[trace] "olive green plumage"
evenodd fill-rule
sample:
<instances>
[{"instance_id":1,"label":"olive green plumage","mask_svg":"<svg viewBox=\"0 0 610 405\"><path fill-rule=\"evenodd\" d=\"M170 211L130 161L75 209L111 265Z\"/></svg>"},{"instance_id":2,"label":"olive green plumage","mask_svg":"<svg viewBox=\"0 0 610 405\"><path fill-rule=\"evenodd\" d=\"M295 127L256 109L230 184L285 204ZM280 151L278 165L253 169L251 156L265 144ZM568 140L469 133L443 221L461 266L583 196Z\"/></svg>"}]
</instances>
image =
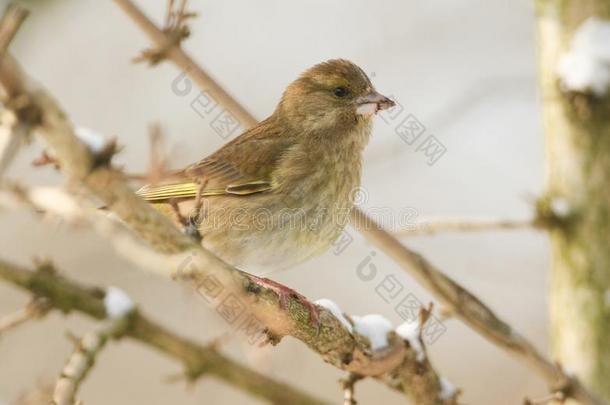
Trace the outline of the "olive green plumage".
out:
<instances>
[{"instance_id":1,"label":"olive green plumage","mask_svg":"<svg viewBox=\"0 0 610 405\"><path fill-rule=\"evenodd\" d=\"M332 60L314 66L289 85L276 109L272 115L222 147L210 156L175 173L166 184L144 186L137 193L177 220L181 217L169 205L178 206L181 215L195 220L202 237L202 244L227 262L249 268L262 266L269 270L290 266L328 249L341 232L353 203L354 192L360 185L362 151L370 136L373 113L392 105L391 101L375 92L370 80L360 68L347 60Z\"/></svg>"}]
</instances>

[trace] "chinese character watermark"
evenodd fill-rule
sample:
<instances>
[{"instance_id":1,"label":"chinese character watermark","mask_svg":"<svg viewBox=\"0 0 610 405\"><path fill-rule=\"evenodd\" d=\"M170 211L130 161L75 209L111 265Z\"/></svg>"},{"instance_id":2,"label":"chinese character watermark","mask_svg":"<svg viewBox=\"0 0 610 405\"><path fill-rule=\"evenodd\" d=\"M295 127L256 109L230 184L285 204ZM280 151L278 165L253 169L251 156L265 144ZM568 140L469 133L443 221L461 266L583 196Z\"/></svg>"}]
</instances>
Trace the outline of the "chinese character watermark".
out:
<instances>
[{"instance_id":1,"label":"chinese character watermark","mask_svg":"<svg viewBox=\"0 0 610 405\"><path fill-rule=\"evenodd\" d=\"M407 145L412 146L417 145L414 152L422 152L427 159L427 164L431 166L435 164L445 153L447 149L435 135L428 134L423 140L422 137L426 132L426 128L412 113L406 113L404 106L392 96L390 98L395 102L394 106L380 113L381 119L388 125L393 126L395 132Z\"/></svg>"},{"instance_id":2,"label":"chinese character watermark","mask_svg":"<svg viewBox=\"0 0 610 405\"><path fill-rule=\"evenodd\" d=\"M204 120L209 120L209 124L216 134L225 140L241 132L240 130L241 124L231 112L221 106L208 91L199 91L196 96L190 99L189 105L194 112ZM180 97L188 97L193 89L193 84L186 76L187 72L181 72L172 82L171 89L174 94Z\"/></svg>"},{"instance_id":3,"label":"chinese character watermark","mask_svg":"<svg viewBox=\"0 0 610 405\"><path fill-rule=\"evenodd\" d=\"M376 294L386 303L393 305L395 313L404 321L408 323L419 322L420 311L425 308L422 302L411 292L405 292L405 287L395 275L391 274L384 277L377 277L378 273L378 269L373 259L376 255L376 251L371 251L356 267L356 274L359 279L365 282L370 282L376 279L382 278L376 282L374 289ZM437 341L439 337L445 333L447 329L440 319L431 313L422 327L422 338L426 344L430 345Z\"/></svg>"},{"instance_id":4,"label":"chinese character watermark","mask_svg":"<svg viewBox=\"0 0 610 405\"><path fill-rule=\"evenodd\" d=\"M244 334L249 344L262 344L267 340L266 327L256 316L248 311L248 305L244 302L236 295L230 292L226 292L222 282L212 275L209 275L198 281L195 289L199 296L208 304L214 306L217 313L236 331ZM194 265L192 256L187 256L179 266L177 270L179 274L188 270L193 270Z\"/></svg>"}]
</instances>

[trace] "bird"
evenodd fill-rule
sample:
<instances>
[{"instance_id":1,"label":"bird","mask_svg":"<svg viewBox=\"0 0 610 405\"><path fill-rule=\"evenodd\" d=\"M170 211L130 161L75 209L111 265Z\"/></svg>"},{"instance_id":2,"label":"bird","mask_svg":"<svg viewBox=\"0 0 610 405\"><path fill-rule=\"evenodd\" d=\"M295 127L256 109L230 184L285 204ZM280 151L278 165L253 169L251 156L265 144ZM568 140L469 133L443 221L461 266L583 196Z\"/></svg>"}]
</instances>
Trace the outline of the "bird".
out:
<instances>
[{"instance_id":1,"label":"bird","mask_svg":"<svg viewBox=\"0 0 610 405\"><path fill-rule=\"evenodd\" d=\"M371 135L374 114L394 106L393 100L377 92L366 73L353 62L343 59L333 59L314 65L288 85L274 111L270 116L238 136L207 157L180 170L173 171L163 182L143 186L136 193L184 228L199 235L202 246L230 264L253 274L263 274L292 267L328 250L343 231L361 183L363 151ZM293 291L267 279L258 278L278 289L282 299Z\"/></svg>"}]
</instances>

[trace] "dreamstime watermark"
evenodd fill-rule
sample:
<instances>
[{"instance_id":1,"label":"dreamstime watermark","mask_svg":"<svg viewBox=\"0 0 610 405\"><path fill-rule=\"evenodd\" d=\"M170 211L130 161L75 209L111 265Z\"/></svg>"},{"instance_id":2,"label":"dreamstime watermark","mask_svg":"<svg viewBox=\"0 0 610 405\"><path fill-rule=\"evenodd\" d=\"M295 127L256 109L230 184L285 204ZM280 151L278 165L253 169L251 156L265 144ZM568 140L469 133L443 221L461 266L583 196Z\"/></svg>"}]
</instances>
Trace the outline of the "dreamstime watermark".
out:
<instances>
[{"instance_id":1,"label":"dreamstime watermark","mask_svg":"<svg viewBox=\"0 0 610 405\"><path fill-rule=\"evenodd\" d=\"M337 203L327 206L318 202L310 202L299 193L308 193L298 187L294 192L283 196L279 202L261 202L259 207L249 203L241 205L221 205L205 198L201 202L201 208L190 213L187 221L196 226L202 233L228 230L250 232L263 232L300 231L314 233L327 233L331 235L336 231L341 232L349 222L351 211L354 206L360 206L368 201L368 191L362 187L356 187L350 193L350 198L344 203ZM416 222L419 215L417 209L410 207L395 208L384 206L372 206L363 209L372 221L360 226L381 228L391 231L411 230L427 225ZM340 237L333 246L335 254L339 254L349 237Z\"/></svg>"},{"instance_id":2,"label":"dreamstime watermark","mask_svg":"<svg viewBox=\"0 0 610 405\"><path fill-rule=\"evenodd\" d=\"M405 287L396 276L392 274L381 277L377 267L374 262L374 258L377 253L372 250L356 267L356 274L359 279L365 283L375 282L374 292L385 302L392 305L395 313L407 323L418 322L421 309L425 308L423 304L413 293L405 291ZM426 344L430 345L437 341L447 330L446 326L435 315L431 314L430 315L422 328L422 338Z\"/></svg>"},{"instance_id":3,"label":"dreamstime watermark","mask_svg":"<svg viewBox=\"0 0 610 405\"><path fill-rule=\"evenodd\" d=\"M235 134L240 133L239 129L241 124L235 116L228 110L221 106L208 91L198 91L196 95L192 98L193 83L187 77L187 71L184 71L174 78L171 85L171 89L174 94L180 97L189 97L189 104L191 109L203 119L209 121L209 126L223 139L227 139Z\"/></svg>"},{"instance_id":4,"label":"dreamstime watermark","mask_svg":"<svg viewBox=\"0 0 610 405\"><path fill-rule=\"evenodd\" d=\"M276 208L272 209L264 207L248 208L240 206L233 207L217 206L204 202L201 211L203 215L192 214L190 222L195 225L204 232L223 230L262 232L267 231L299 231L317 233L331 229L343 229L349 222L352 207L338 206L321 206L297 208ZM395 231L411 229L422 224L416 224L417 210L411 207L405 207L397 210L390 207L368 207L365 211L375 224L367 224L363 226Z\"/></svg>"}]
</instances>

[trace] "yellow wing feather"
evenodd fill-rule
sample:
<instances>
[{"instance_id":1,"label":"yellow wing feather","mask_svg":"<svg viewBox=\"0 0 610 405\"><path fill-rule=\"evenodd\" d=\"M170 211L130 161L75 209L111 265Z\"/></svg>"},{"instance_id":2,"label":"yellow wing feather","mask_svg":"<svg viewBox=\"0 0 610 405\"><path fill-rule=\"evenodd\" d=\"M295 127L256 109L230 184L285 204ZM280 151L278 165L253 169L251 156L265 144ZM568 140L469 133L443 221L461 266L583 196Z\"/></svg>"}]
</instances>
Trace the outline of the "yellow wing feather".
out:
<instances>
[{"instance_id":1,"label":"yellow wing feather","mask_svg":"<svg viewBox=\"0 0 610 405\"><path fill-rule=\"evenodd\" d=\"M177 200L195 198L197 195L200 185L192 182L157 185L147 185L136 191L137 195L146 200L152 202L157 202L175 199ZM265 181L254 181L241 184L229 185L223 189L205 189L201 192L202 197L226 194L239 195L247 195L270 190L272 187L270 183Z\"/></svg>"}]
</instances>

